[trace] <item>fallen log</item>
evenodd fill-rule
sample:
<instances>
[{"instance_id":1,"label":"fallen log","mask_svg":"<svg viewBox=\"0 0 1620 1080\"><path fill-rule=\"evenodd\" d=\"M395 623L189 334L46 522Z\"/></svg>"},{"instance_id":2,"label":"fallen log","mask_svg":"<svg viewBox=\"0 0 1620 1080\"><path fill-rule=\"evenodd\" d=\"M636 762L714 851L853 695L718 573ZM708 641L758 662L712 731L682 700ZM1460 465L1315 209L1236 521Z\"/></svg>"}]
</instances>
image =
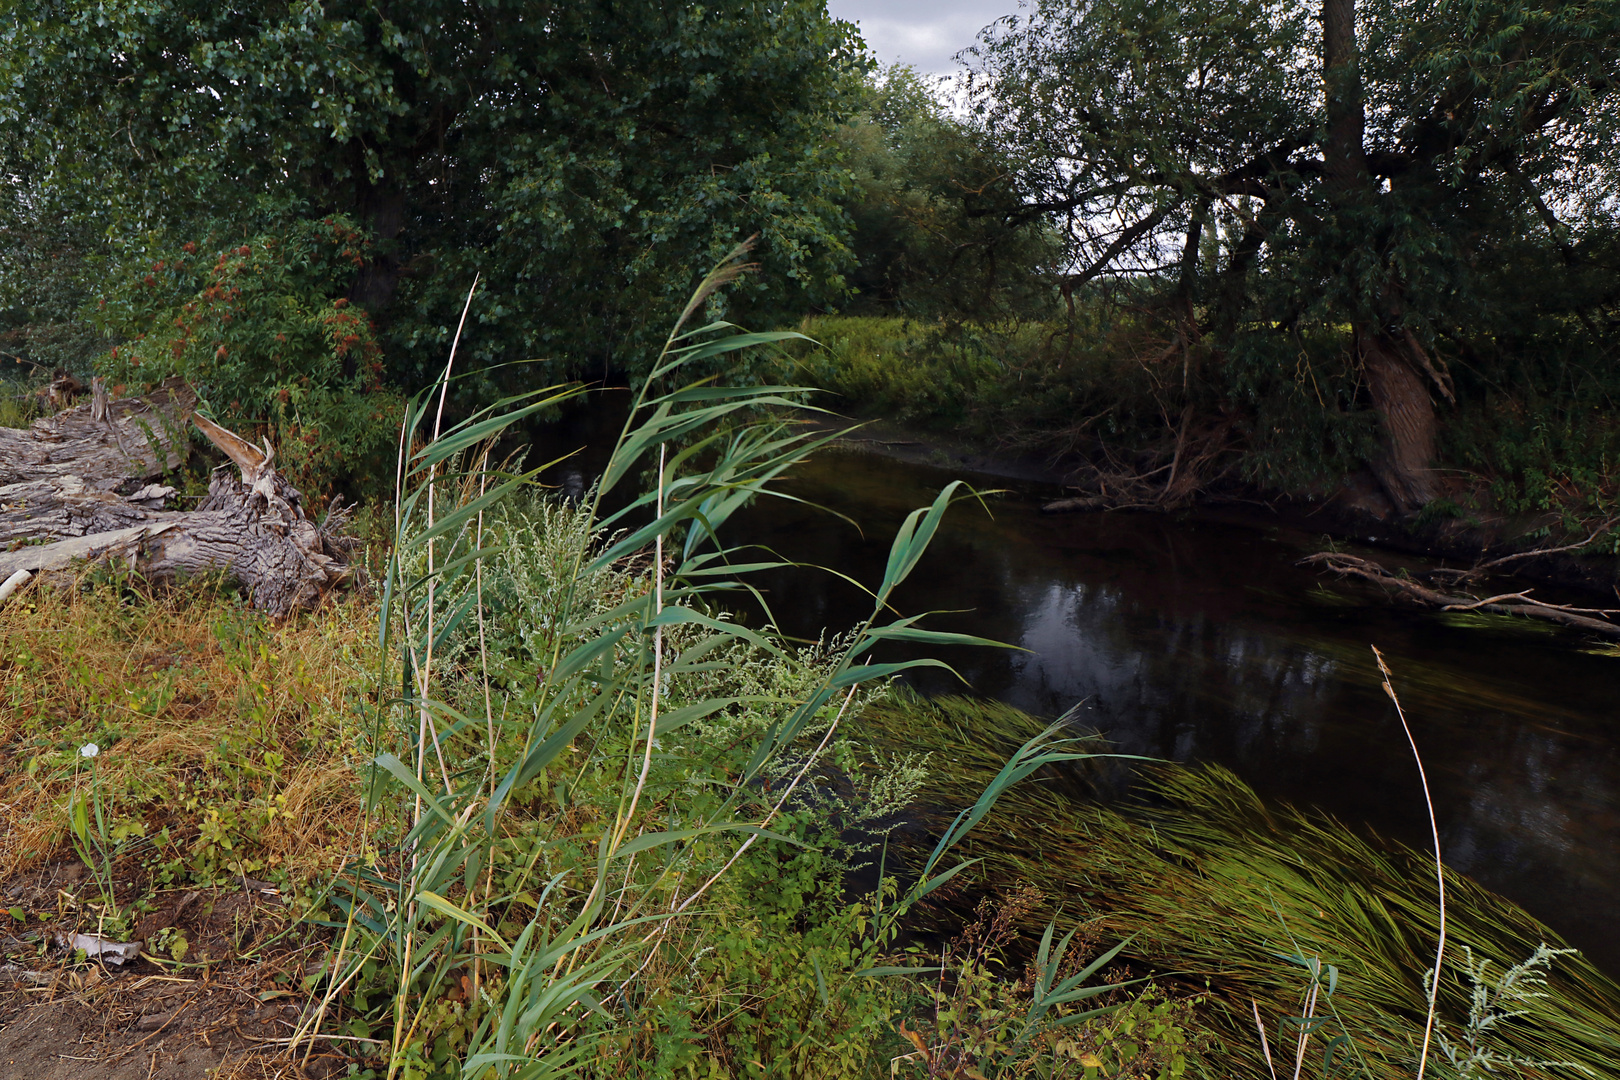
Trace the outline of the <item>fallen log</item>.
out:
<instances>
[{"instance_id":1,"label":"fallen log","mask_svg":"<svg viewBox=\"0 0 1620 1080\"><path fill-rule=\"evenodd\" d=\"M273 468L274 452L267 441L261 449L191 411L197 399L184 384L168 384L145 399L107 400L98 380L94 401L37 422L23 433L0 428L0 501L0 541L11 547L0 555L0 581L21 570L58 575L85 561L121 560L142 577L160 581L220 572L242 584L255 607L277 615L314 606L329 590L354 578L350 557L358 542L342 534L351 512L335 499L319 524L307 515L301 494ZM189 420L231 459L239 475L229 465L214 469L206 498L192 512L164 509L176 493L173 488L150 482L185 459Z\"/></svg>"},{"instance_id":2,"label":"fallen log","mask_svg":"<svg viewBox=\"0 0 1620 1080\"><path fill-rule=\"evenodd\" d=\"M0 486L76 476L85 488L108 491L132 484L139 486L183 465L190 450L186 423L196 404L196 394L180 379L169 379L145 397L110 399L102 379L93 380L92 401L37 420L27 429L0 428Z\"/></svg>"},{"instance_id":3,"label":"fallen log","mask_svg":"<svg viewBox=\"0 0 1620 1080\"><path fill-rule=\"evenodd\" d=\"M1357 578L1391 589L1423 604L1444 611L1481 611L1541 619L1614 638L1620 638L1620 624L1609 621L1610 616L1620 614L1620 609L1581 608L1570 605L1550 604L1530 597L1527 590L1482 598L1444 593L1421 584L1411 578L1398 575L1372 560L1337 552L1321 552L1301 559L1299 565L1317 565L1342 576Z\"/></svg>"}]
</instances>

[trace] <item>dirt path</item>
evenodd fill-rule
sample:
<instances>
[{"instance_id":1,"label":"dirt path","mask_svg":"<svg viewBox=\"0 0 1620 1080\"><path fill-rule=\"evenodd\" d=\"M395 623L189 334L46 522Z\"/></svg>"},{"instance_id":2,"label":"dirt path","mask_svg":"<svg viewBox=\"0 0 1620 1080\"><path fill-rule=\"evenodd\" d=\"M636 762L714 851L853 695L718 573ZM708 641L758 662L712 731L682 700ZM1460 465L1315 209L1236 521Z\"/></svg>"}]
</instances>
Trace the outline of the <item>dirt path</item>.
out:
<instances>
[{"instance_id":1,"label":"dirt path","mask_svg":"<svg viewBox=\"0 0 1620 1080\"><path fill-rule=\"evenodd\" d=\"M143 942L142 955L116 967L65 948L63 935L95 929L71 910L52 911L81 884L83 866L59 863L14 878L3 889L11 928L0 933L0 1080L260 1080L268 1077L319 1080L346 1074L351 1060L329 1041L321 1040L305 1066L289 1057L287 1044L311 1003L303 987L303 969L323 952L320 945L287 919L285 906L271 890L243 885L154 893L156 903L124 938ZM189 941L188 964L155 962L145 950L180 936Z\"/></svg>"}]
</instances>

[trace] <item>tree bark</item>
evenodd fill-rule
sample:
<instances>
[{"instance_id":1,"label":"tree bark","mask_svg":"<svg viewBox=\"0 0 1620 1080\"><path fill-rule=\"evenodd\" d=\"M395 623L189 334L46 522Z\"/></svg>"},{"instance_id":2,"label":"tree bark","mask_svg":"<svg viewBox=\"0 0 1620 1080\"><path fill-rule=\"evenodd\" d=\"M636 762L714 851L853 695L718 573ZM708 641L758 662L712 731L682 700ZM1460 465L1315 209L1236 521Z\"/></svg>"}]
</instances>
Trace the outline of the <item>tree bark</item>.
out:
<instances>
[{"instance_id":1,"label":"tree bark","mask_svg":"<svg viewBox=\"0 0 1620 1080\"><path fill-rule=\"evenodd\" d=\"M1376 310L1352 315L1352 337L1385 437L1385 448L1371 467L1400 513L1415 513L1438 495L1438 484L1432 468L1438 431L1434 407L1422 375L1414 368L1406 343L1392 336L1403 312L1399 285L1386 267L1386 280L1379 284ZM1378 193L1369 171L1365 147L1365 106L1359 70L1355 0L1322 0L1324 82L1328 127L1324 150L1324 169L1330 198L1346 231L1370 228Z\"/></svg>"},{"instance_id":2,"label":"tree bark","mask_svg":"<svg viewBox=\"0 0 1620 1080\"><path fill-rule=\"evenodd\" d=\"M1374 406L1382 420L1386 438L1386 448L1370 465L1399 513L1412 514L1438 497L1437 478L1432 468L1437 432L1436 416L1427 385L1386 335L1358 335L1358 349Z\"/></svg>"},{"instance_id":3,"label":"tree bark","mask_svg":"<svg viewBox=\"0 0 1620 1080\"><path fill-rule=\"evenodd\" d=\"M120 559L149 580L167 580L220 572L244 586L254 606L277 615L314 606L330 589L353 578L349 557L357 542L340 535L349 515L335 504L319 525L304 512L301 495L272 468L273 452L255 447L226 430L190 413L196 397L182 384L169 384L149 398L109 401L99 392L96 401L42 420L25 431L0 428L0 478L13 480L0 486L0 542L11 548L0 553L0 581L20 570L49 574L70 571L76 563ZM186 442L183 425L188 417L242 470L239 480L226 465L214 471L207 497L194 512L165 510L176 489L147 481L184 461Z\"/></svg>"},{"instance_id":4,"label":"tree bark","mask_svg":"<svg viewBox=\"0 0 1620 1080\"><path fill-rule=\"evenodd\" d=\"M360 269L348 295L351 302L363 307L377 320L385 318L397 285L402 267L393 246L406 224L407 201L405 193L391 177L381 185L373 184L365 174L362 163L358 184L357 213L363 224L369 227L378 246Z\"/></svg>"},{"instance_id":5,"label":"tree bark","mask_svg":"<svg viewBox=\"0 0 1620 1080\"><path fill-rule=\"evenodd\" d=\"M1355 25L1356 17L1355 0L1323 0L1322 10L1325 90L1328 124L1327 141L1324 150L1324 169L1337 203L1350 203L1371 193L1364 145L1365 117Z\"/></svg>"},{"instance_id":6,"label":"tree bark","mask_svg":"<svg viewBox=\"0 0 1620 1080\"><path fill-rule=\"evenodd\" d=\"M0 486L76 477L84 488L100 491L142 485L184 465L188 452L187 417L196 404L196 396L181 379L170 379L148 396L108 400L104 386L97 378L92 401L39 420L26 429L0 428ZM7 500L0 487L0 504Z\"/></svg>"}]
</instances>

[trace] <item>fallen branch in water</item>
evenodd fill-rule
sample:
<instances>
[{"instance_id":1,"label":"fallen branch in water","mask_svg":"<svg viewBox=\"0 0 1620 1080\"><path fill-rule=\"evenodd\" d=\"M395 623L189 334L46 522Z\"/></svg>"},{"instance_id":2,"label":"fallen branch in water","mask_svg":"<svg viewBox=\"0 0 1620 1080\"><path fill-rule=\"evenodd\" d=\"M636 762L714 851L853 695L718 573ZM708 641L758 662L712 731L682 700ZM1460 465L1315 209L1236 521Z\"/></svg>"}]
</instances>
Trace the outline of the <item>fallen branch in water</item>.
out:
<instances>
[{"instance_id":1,"label":"fallen branch in water","mask_svg":"<svg viewBox=\"0 0 1620 1080\"><path fill-rule=\"evenodd\" d=\"M1219 461L1233 449L1231 433L1235 420L1226 416L1199 422L1189 406L1175 422L1166 417L1167 431L1172 437L1144 460L1122 460L1099 440L1093 452L1090 483L1070 486L1078 494L1041 505L1044 513L1081 512L1099 510L1132 510L1171 511L1187 506L1212 480L1228 471L1232 464L1221 465Z\"/></svg>"},{"instance_id":2,"label":"fallen branch in water","mask_svg":"<svg viewBox=\"0 0 1620 1080\"><path fill-rule=\"evenodd\" d=\"M1509 554L1489 561L1481 562L1468 569L1440 568L1426 572L1423 576L1436 579L1443 578L1456 585L1474 581L1492 571L1515 561L1575 551L1588 547L1620 523L1620 518L1611 518L1596 527L1584 540L1550 547L1542 547Z\"/></svg>"},{"instance_id":3,"label":"fallen branch in water","mask_svg":"<svg viewBox=\"0 0 1620 1080\"><path fill-rule=\"evenodd\" d=\"M1426 605L1444 611L1480 611L1537 618L1620 639L1620 625L1609 621L1609 617L1620 613L1620 609L1581 608L1569 605L1547 603L1529 596L1529 590L1481 598L1444 593L1392 572L1374 561L1343 553L1321 552L1302 559L1299 564L1321 566L1339 575L1361 579L1395 590Z\"/></svg>"}]
</instances>

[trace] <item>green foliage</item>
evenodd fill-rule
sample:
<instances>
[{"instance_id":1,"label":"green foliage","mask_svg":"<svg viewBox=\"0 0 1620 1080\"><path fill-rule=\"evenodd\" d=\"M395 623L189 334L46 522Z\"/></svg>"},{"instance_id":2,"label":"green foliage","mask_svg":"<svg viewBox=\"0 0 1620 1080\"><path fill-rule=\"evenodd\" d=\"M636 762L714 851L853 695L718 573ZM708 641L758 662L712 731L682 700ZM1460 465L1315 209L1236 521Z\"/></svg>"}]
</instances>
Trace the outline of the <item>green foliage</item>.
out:
<instances>
[{"instance_id":1,"label":"green foliage","mask_svg":"<svg viewBox=\"0 0 1620 1080\"><path fill-rule=\"evenodd\" d=\"M1498 1073L1505 1068L1543 1070L1559 1068L1595 1075L1594 1071L1579 1063L1518 1058L1495 1049L1497 1031L1503 1026L1528 1015L1530 1004L1550 997L1547 984L1552 964L1559 956L1574 953L1569 949L1554 949L1541 942L1526 960L1493 974L1491 960L1477 956L1465 945L1462 967L1472 990L1467 1022L1454 1042L1443 1023L1435 1030L1439 1047L1460 1080L1470 1080Z\"/></svg>"},{"instance_id":2,"label":"green foliage","mask_svg":"<svg viewBox=\"0 0 1620 1080\"><path fill-rule=\"evenodd\" d=\"M1536 394L1511 397L1494 393L1464 409L1448 434L1448 449L1455 461L1488 479L1491 501L1508 512L1552 516L1568 529L1576 529L1582 519L1608 517L1620 498L1620 481L1615 464L1620 461L1620 435L1607 404L1608 393L1581 394L1555 401Z\"/></svg>"},{"instance_id":3,"label":"green foliage","mask_svg":"<svg viewBox=\"0 0 1620 1080\"><path fill-rule=\"evenodd\" d=\"M85 264L84 253L97 243L93 223L45 222L17 189L17 174L0 175L0 370L44 382L54 370L69 371L85 380L95 359L111 344L82 314L96 279L95 268ZM0 134L0 161L5 162L4 174L17 164Z\"/></svg>"},{"instance_id":4,"label":"green foliage","mask_svg":"<svg viewBox=\"0 0 1620 1080\"><path fill-rule=\"evenodd\" d=\"M1038 888L1026 884L996 901L981 901L975 919L942 952L937 976L922 981L905 1010L916 1013L910 1029L903 1018L897 1028L915 1050L895 1059L895 1075L952 1078L975 1078L1146 1077L1169 1080L1183 1075L1203 1042L1185 1031L1196 1001L1163 999L1154 991L1126 992L1133 982L1111 972L1099 976L1122 950L1123 944L1096 954L1094 932L1077 942L1078 926L1053 947L1054 925L1049 925L1021 978L1008 961L1007 948L1018 941L1017 924L1045 898Z\"/></svg>"},{"instance_id":5,"label":"green foliage","mask_svg":"<svg viewBox=\"0 0 1620 1080\"><path fill-rule=\"evenodd\" d=\"M839 296L847 256L838 199L847 180L828 135L853 107L862 60L853 26L833 20L817 0L557 5L523 0L487 12L447 0L262 3L185 0L97 5L7 0L0 8L0 180L46 233L87 222L98 246L84 254L144 268L203 233L228 244L335 211L376 241L348 297L379 321L390 382L414 388L428 380L444 353L474 271L486 282L465 347L479 362L555 356L558 369L598 371L604 358L642 372L691 287L687 266L711 264L745 236L758 233L765 274L737 285L730 302L754 312Z\"/></svg>"},{"instance_id":6,"label":"green foliage","mask_svg":"<svg viewBox=\"0 0 1620 1080\"><path fill-rule=\"evenodd\" d=\"M168 252L145 271L119 280L97 304L95 319L119 343L97 361L97 370L116 386L135 389L178 374L196 388L218 421L244 434L265 432L278 452L278 463L293 482L312 497L336 482L383 476L396 438L394 419L401 399L382 384L383 364L370 317L342 295L364 263L370 243L344 218L298 222L282 233L261 235L213 253L190 240Z\"/></svg>"},{"instance_id":7,"label":"green foliage","mask_svg":"<svg viewBox=\"0 0 1620 1080\"><path fill-rule=\"evenodd\" d=\"M1182 374L1181 357L1156 348L1151 319L1100 301L1080 306L1070 322L930 323L892 317L821 316L802 321L799 329L818 344L788 343L784 378L840 394L835 406L862 416L884 416L1006 449L1064 455L1105 447L1152 468L1165 463L1174 449L1175 434L1164 417L1177 403L1172 390ZM1206 385L1194 389L1212 409L1219 401ZM1320 465L1319 452L1301 471Z\"/></svg>"},{"instance_id":8,"label":"green foliage","mask_svg":"<svg viewBox=\"0 0 1620 1080\"><path fill-rule=\"evenodd\" d=\"M791 343L785 350L793 359L790 378L805 385L819 387L841 396L838 407L866 415L885 415L926 424L956 425L968 420L986 398L992 397L1003 380L1005 358L965 343L952 342L944 326L891 317L853 317L823 316L803 320L799 330L817 344Z\"/></svg>"},{"instance_id":9,"label":"green foliage","mask_svg":"<svg viewBox=\"0 0 1620 1080\"><path fill-rule=\"evenodd\" d=\"M603 1044L594 1075L658 1078L686 1075L773 1078L879 1076L887 1068L897 987L891 981L858 974L874 965L894 928L868 900L848 901L843 897L843 865L813 842L803 847L772 843L739 862L719 888L705 928L676 926L665 939L660 958L626 1000L628 1015L603 1024ZM804 844L804 828L788 824L785 831Z\"/></svg>"},{"instance_id":10,"label":"green foliage","mask_svg":"<svg viewBox=\"0 0 1620 1080\"><path fill-rule=\"evenodd\" d=\"M1493 975L1491 961L1476 957L1472 948L1462 945L1463 961L1458 965L1472 992L1466 1020L1460 1023L1460 1031L1452 1031L1445 1020L1437 1020L1433 1029L1434 1051L1424 1064L1433 1066L1433 1075L1469 1080L1511 1072L1516 1075L1546 1075L1549 1071L1586 1076L1600 1075L1596 1069L1579 1061L1534 1059L1502 1050L1501 1043L1514 1041L1502 1029L1508 1024L1531 1016L1531 1005L1554 996L1546 988L1552 964L1559 956L1578 955L1574 949L1554 949L1540 942L1525 960ZM1376 1048L1370 1057L1363 1047L1366 1033L1347 1023L1339 1008L1340 968L1299 952L1297 943L1291 943L1295 951L1279 956L1308 974L1301 1014L1279 1020L1272 1037L1284 1057L1291 1042L1296 1063L1319 1058L1322 1077L1375 1077L1386 1063ZM1255 1014L1267 1068L1275 1073L1277 1064L1263 1018ZM1425 993L1433 987L1435 973L1432 969L1425 974Z\"/></svg>"},{"instance_id":11,"label":"green foliage","mask_svg":"<svg viewBox=\"0 0 1620 1080\"><path fill-rule=\"evenodd\" d=\"M1619 304L1613 256L1620 233L1615 84L1620 11L1610 0L1566 0L1538 7L1511 0L1461 0L1436 6L1395 0L1338 0L1280 6L1255 0L1104 1L1042 0L1027 15L996 23L972 52L967 80L974 124L1009 166L1017 210L1001 210L1004 223L1034 211L1051 215L1063 240L1064 294L1078 299L1127 284L1181 370L1166 386L1165 414L1241 412L1254 477L1281 484L1379 458L1369 433L1383 368L1364 362L1373 348L1415 371L1443 409L1454 389L1465 413L1492 396L1536 409L1544 396L1558 409L1611 397ZM1510 505L1539 495L1503 439L1481 448ZM1322 20L1335 11L1353 28L1347 58L1330 58Z\"/></svg>"},{"instance_id":12,"label":"green foliage","mask_svg":"<svg viewBox=\"0 0 1620 1080\"><path fill-rule=\"evenodd\" d=\"M76 852L90 872L101 895L102 917L112 920L118 919L118 908L114 892L113 865L122 844L112 836L111 821L112 808L104 798L97 766L100 747L90 742L80 749L80 757L88 759L90 792L76 791L70 802L68 813L70 831Z\"/></svg>"},{"instance_id":13,"label":"green foliage","mask_svg":"<svg viewBox=\"0 0 1620 1080\"><path fill-rule=\"evenodd\" d=\"M42 402L38 393L44 380L21 378L0 378L0 427L25 428L42 413Z\"/></svg>"},{"instance_id":14,"label":"green foliage","mask_svg":"<svg viewBox=\"0 0 1620 1080\"><path fill-rule=\"evenodd\" d=\"M1303 318L1319 323L1356 318L1377 307L1387 265L1398 265L1414 328L1427 340L1455 331L1469 337L1481 290L1499 290L1487 252L1557 251L1574 236L1607 239L1615 226L1609 196L1617 179L1609 95L1617 15L1611 3L1570 0L1533 13L1511 0L1444 4L1438 9L1396 2L1360 4L1360 79L1345 108L1367 109L1367 168L1387 182L1372 203L1345 210L1326 175L1328 102L1323 94L1315 6L1188 1L1171 6L1118 0L1079 8L1050 0L1025 20L997 25L974 52L975 110L1021 170L1017 183L1026 200L1045 203L1071 223L1068 252L1083 279L1165 263L1163 280L1211 307L1209 326L1228 331L1256 315L1284 331ZM1535 215L1554 191L1570 220L1549 233ZM1571 273L1600 273L1576 257Z\"/></svg>"},{"instance_id":15,"label":"green foliage","mask_svg":"<svg viewBox=\"0 0 1620 1080\"><path fill-rule=\"evenodd\" d=\"M838 140L856 182L847 205L853 227L851 241L858 263L849 280L855 291L853 310L859 313L900 313L919 318L948 317L987 320L1050 315L1054 310L1054 284L1061 246L1041 214L1026 213L1006 180L1010 170L992 143L948 111L922 77L909 67L892 66L869 78L865 108L838 131Z\"/></svg>"}]
</instances>

